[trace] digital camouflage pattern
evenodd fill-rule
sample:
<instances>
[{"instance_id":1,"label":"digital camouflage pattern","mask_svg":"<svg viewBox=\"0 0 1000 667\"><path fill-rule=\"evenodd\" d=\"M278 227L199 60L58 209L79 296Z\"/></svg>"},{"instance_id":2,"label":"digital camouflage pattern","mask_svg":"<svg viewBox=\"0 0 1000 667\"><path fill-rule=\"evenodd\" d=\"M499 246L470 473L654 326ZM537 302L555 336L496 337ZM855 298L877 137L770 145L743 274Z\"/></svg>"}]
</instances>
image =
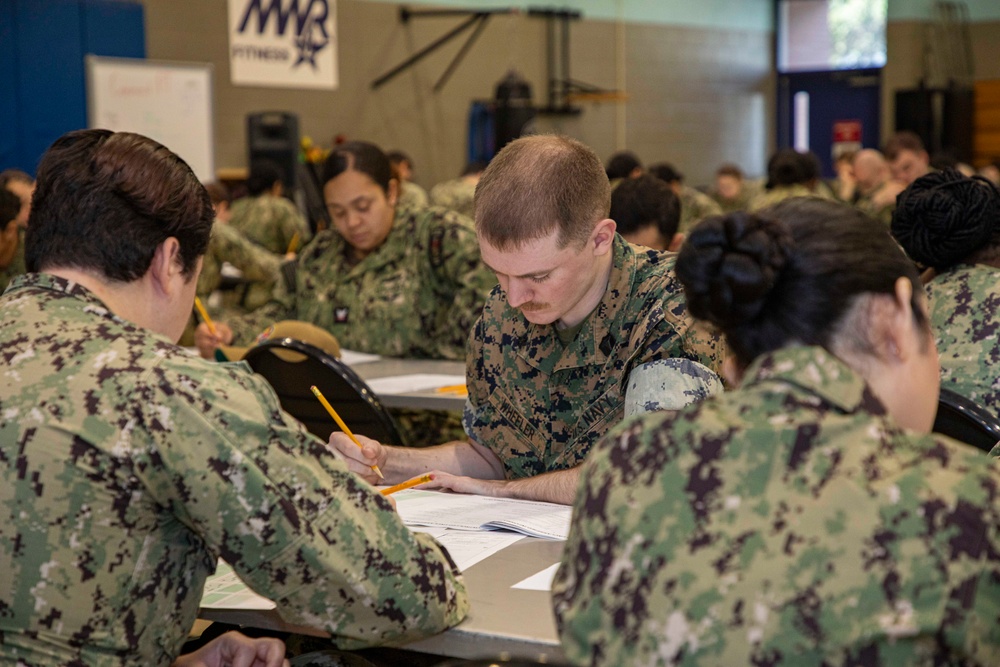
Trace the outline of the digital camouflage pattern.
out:
<instances>
[{"instance_id":1,"label":"digital camouflage pattern","mask_svg":"<svg viewBox=\"0 0 1000 667\"><path fill-rule=\"evenodd\" d=\"M197 613L204 582L221 556L257 592L275 601L285 621L330 631L341 648L410 640L439 631L459 621L469 608L463 582L446 552L428 536L409 532L389 503L330 454L325 445L284 412L267 384L242 364L218 364L202 360L155 334L114 316L95 295L79 285L44 273L18 277L0 301L0 414L0 663L32 665L167 665L177 656Z\"/></svg>"},{"instance_id":2,"label":"digital camouflage pattern","mask_svg":"<svg viewBox=\"0 0 1000 667\"><path fill-rule=\"evenodd\" d=\"M427 192L422 187L415 183L410 181L402 181L399 188L399 194L397 202L398 207L414 209L426 209L430 204Z\"/></svg>"},{"instance_id":3,"label":"digital camouflage pattern","mask_svg":"<svg viewBox=\"0 0 1000 667\"><path fill-rule=\"evenodd\" d=\"M595 442L623 418L627 383L632 369L657 359L683 358L719 372L723 356L722 340L694 324L686 309L682 287L672 272L676 255L654 251L641 252L616 235L613 248L613 266L605 296L585 321L573 342L564 347L553 325L532 325L518 310L509 306L501 288L495 288L470 339L467 366L468 399L464 417L465 431L472 440L493 450L503 463L508 480L579 466Z\"/></svg>"},{"instance_id":4,"label":"digital camouflage pattern","mask_svg":"<svg viewBox=\"0 0 1000 667\"><path fill-rule=\"evenodd\" d=\"M744 179L740 193L734 198L730 199L725 198L715 189L709 191L708 196L719 205L723 213L726 214L737 211L745 211L749 209L752 199L762 192L762 185L758 180Z\"/></svg>"},{"instance_id":5,"label":"digital camouflage pattern","mask_svg":"<svg viewBox=\"0 0 1000 667\"><path fill-rule=\"evenodd\" d=\"M452 210L474 220L474 199L477 182L464 178L458 178L435 185L430 192L430 200L433 205L440 206Z\"/></svg>"},{"instance_id":6,"label":"digital camouflage pattern","mask_svg":"<svg viewBox=\"0 0 1000 667\"><path fill-rule=\"evenodd\" d=\"M410 209L398 207L392 229L382 245L355 265L346 258L347 243L333 230L324 231L298 255L295 283L291 288L279 279L272 301L242 320L231 322L237 344L250 344L269 324L288 319L305 321L330 331L346 349L399 357L441 359L465 359L465 342L492 286L497 282L494 274L483 266L473 226L470 220L444 209Z\"/></svg>"},{"instance_id":7,"label":"digital camouflage pattern","mask_svg":"<svg viewBox=\"0 0 1000 667\"><path fill-rule=\"evenodd\" d=\"M722 214L722 208L709 196L689 186L681 185L678 196L681 208L681 214L678 231L685 234L699 222L709 216Z\"/></svg>"},{"instance_id":8,"label":"digital camouflage pattern","mask_svg":"<svg viewBox=\"0 0 1000 667\"><path fill-rule=\"evenodd\" d=\"M26 273L24 249L24 244L25 230L21 229L18 234L19 241L17 250L9 266L5 269L0 269L0 293L2 293L13 279L17 276Z\"/></svg>"},{"instance_id":9,"label":"digital camouflage pattern","mask_svg":"<svg viewBox=\"0 0 1000 667\"><path fill-rule=\"evenodd\" d=\"M752 199L748 210L751 212L757 212L763 209L768 208L788 199L799 197L805 197L825 199L829 199L829 197L823 197L805 186L800 184L786 186L778 186L769 190L765 190L757 195Z\"/></svg>"},{"instance_id":10,"label":"digital camouflage pattern","mask_svg":"<svg viewBox=\"0 0 1000 667\"><path fill-rule=\"evenodd\" d=\"M255 197L243 197L232 203L230 225L256 244L275 254L282 255L287 253L295 234L299 236L296 249L300 250L311 238L311 233L308 223L293 203L284 197L263 194Z\"/></svg>"},{"instance_id":11,"label":"digital camouflage pattern","mask_svg":"<svg viewBox=\"0 0 1000 667\"><path fill-rule=\"evenodd\" d=\"M285 257L270 252L252 242L236 229L227 224L216 221L213 225L210 241L204 257L202 270L198 280L196 292L205 301L222 283L222 265L226 261L241 271L246 284L238 292L239 298L229 305L243 312L249 312L269 301L274 285L278 278L280 266Z\"/></svg>"},{"instance_id":12,"label":"digital camouflage pattern","mask_svg":"<svg viewBox=\"0 0 1000 667\"><path fill-rule=\"evenodd\" d=\"M568 659L575 665L758 665L812 666L1000 665L1000 469L984 453L946 438L903 431L888 415L859 375L821 348L799 346L762 356L748 368L742 388L674 413L653 413L625 423L598 444L583 470L566 549L552 589L559 634Z\"/></svg>"},{"instance_id":13,"label":"digital camouflage pattern","mask_svg":"<svg viewBox=\"0 0 1000 667\"><path fill-rule=\"evenodd\" d=\"M891 193L898 191L898 186L887 181L868 194L859 194L853 204L856 208L873 219L883 224L888 231L891 226L892 216L896 206L896 199Z\"/></svg>"},{"instance_id":14,"label":"digital camouflage pattern","mask_svg":"<svg viewBox=\"0 0 1000 667\"><path fill-rule=\"evenodd\" d=\"M998 336L1000 305L1000 269L986 265L960 264L938 275L926 286L931 325L935 335L940 358L942 386L970 399L983 406L994 414L1000 414L1000 340Z\"/></svg>"}]
</instances>

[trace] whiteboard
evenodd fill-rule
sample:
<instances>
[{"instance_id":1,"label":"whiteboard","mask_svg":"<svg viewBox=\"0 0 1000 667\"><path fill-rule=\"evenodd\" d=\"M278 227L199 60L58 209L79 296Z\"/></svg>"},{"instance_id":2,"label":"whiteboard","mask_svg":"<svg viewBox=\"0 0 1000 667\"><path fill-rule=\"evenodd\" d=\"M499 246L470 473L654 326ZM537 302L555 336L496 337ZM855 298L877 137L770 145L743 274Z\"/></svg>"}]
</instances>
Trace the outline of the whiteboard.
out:
<instances>
[{"instance_id":1,"label":"whiteboard","mask_svg":"<svg viewBox=\"0 0 1000 667\"><path fill-rule=\"evenodd\" d=\"M212 64L164 62L141 59L112 58L87 55L86 59L88 116L88 127L139 133L156 140L184 159L201 181L215 181L214 152L213 71Z\"/></svg>"}]
</instances>

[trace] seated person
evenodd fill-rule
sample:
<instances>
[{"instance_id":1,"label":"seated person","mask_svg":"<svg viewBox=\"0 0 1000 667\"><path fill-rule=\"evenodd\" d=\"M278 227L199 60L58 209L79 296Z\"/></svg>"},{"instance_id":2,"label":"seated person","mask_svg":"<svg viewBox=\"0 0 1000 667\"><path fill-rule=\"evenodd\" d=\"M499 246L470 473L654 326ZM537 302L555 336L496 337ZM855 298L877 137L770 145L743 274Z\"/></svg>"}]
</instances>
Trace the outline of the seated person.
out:
<instances>
[{"instance_id":1,"label":"seated person","mask_svg":"<svg viewBox=\"0 0 1000 667\"><path fill-rule=\"evenodd\" d=\"M680 202L680 220L679 231L684 233L706 217L723 213L720 206L708 196L691 187L684 185L683 180L684 176L668 163L664 162L649 167L649 173L662 180L670 186L678 197Z\"/></svg>"},{"instance_id":2,"label":"seated person","mask_svg":"<svg viewBox=\"0 0 1000 667\"><path fill-rule=\"evenodd\" d=\"M437 184L431 189L430 200L433 205L450 209L471 219L474 217L474 198L476 186L487 163L480 161L475 161L468 163L459 178Z\"/></svg>"},{"instance_id":3,"label":"seated person","mask_svg":"<svg viewBox=\"0 0 1000 667\"><path fill-rule=\"evenodd\" d=\"M495 277L482 264L471 221L444 209L403 208L396 205L398 182L392 178L388 158L376 145L352 141L336 147L323 166L324 194L334 228L319 233L314 241L297 256L292 283L280 279L270 302L241 320L216 323L218 336L213 336L206 326L200 325L194 338L202 356L211 357L219 344L248 344L272 323L283 320L305 321L328 330L347 349L391 356L424 359L465 359L465 343L492 286L496 284Z\"/></svg>"},{"instance_id":4,"label":"seated person","mask_svg":"<svg viewBox=\"0 0 1000 667\"><path fill-rule=\"evenodd\" d=\"M722 363L718 340L690 320L673 269L674 257L653 251L638 252L615 233L615 222L608 218L611 185L595 152L566 136L531 136L512 141L490 162L476 190L476 230L484 259L499 279L469 339L467 370L468 399L464 419L468 439L422 449L390 447L362 437L362 450L338 432L329 440L350 462L351 469L372 480L371 465L378 464L390 484L435 470L434 486L463 492L570 503L577 485L578 468L595 442L629 410L676 409L722 389L715 371Z\"/></svg>"},{"instance_id":5,"label":"seated person","mask_svg":"<svg viewBox=\"0 0 1000 667\"><path fill-rule=\"evenodd\" d=\"M933 269L933 278L926 284L932 328L941 358L941 380L943 385L983 406L995 414L1000 414L1000 370L1000 340L997 336L1000 314L1000 190L982 177L969 178L950 168L942 172L933 172L917 179L899 196L892 222L892 233L912 259Z\"/></svg>"},{"instance_id":6,"label":"seated person","mask_svg":"<svg viewBox=\"0 0 1000 667\"><path fill-rule=\"evenodd\" d=\"M643 167L641 162L636 154L630 151L618 151L610 157L605 167L605 171L609 181L613 183L625 179L637 177L643 173Z\"/></svg>"},{"instance_id":7,"label":"seated person","mask_svg":"<svg viewBox=\"0 0 1000 667\"><path fill-rule=\"evenodd\" d=\"M7 169L0 172L0 190L8 191L16 196L19 202L19 211L16 216L16 222L19 235L19 240L15 247L13 256L7 261L6 266L0 266L0 293L13 278L26 272L24 261L24 231L26 227L30 211L32 194L34 190L34 180L26 173L17 169ZM7 231L12 234L11 230Z\"/></svg>"},{"instance_id":8,"label":"seated person","mask_svg":"<svg viewBox=\"0 0 1000 667\"><path fill-rule=\"evenodd\" d=\"M890 137L884 148L883 153L889 164L892 178L906 187L917 179L931 172L930 158L919 135L909 130L905 130L896 133Z\"/></svg>"},{"instance_id":9,"label":"seated person","mask_svg":"<svg viewBox=\"0 0 1000 667\"><path fill-rule=\"evenodd\" d=\"M787 199L798 197L816 197L827 198L815 190L818 178L818 174L812 158L791 148L784 148L775 152L768 161L767 170L768 177L763 190L751 200L748 210L752 212L767 208Z\"/></svg>"},{"instance_id":10,"label":"seated person","mask_svg":"<svg viewBox=\"0 0 1000 667\"><path fill-rule=\"evenodd\" d=\"M796 198L757 215L737 213L703 222L689 235L676 264L692 313L721 327L733 356L729 367L741 387L675 413L649 414L622 424L599 443L583 468L570 534L552 590L557 625L567 658L575 665L996 665L1000 659L1000 509L994 491L1000 488L1000 469L982 451L930 433L938 396L937 358L918 273L888 235L848 205Z\"/></svg>"},{"instance_id":11,"label":"seated person","mask_svg":"<svg viewBox=\"0 0 1000 667\"><path fill-rule=\"evenodd\" d=\"M395 149L387 154L390 164L393 178L397 181L397 200L396 205L401 208L409 208L424 209L430 205L428 194L423 188L412 180L414 164L408 154Z\"/></svg>"},{"instance_id":12,"label":"seated person","mask_svg":"<svg viewBox=\"0 0 1000 667\"><path fill-rule=\"evenodd\" d=\"M275 601L284 621L330 632L341 648L405 641L435 633L460 621L469 606L461 578L445 551L427 535L410 533L385 498L350 474L327 447L281 409L267 382L240 366L207 362L174 345L191 311L202 255L209 242L213 214L208 195L188 166L165 147L137 134L84 129L59 137L41 159L25 251L29 273L17 277L0 300L0 354L4 359L4 382L0 384L0 530L4 538L0 553L0 662L7 664L105 664L168 665L176 658L196 616L205 580L223 557L253 590Z\"/></svg>"},{"instance_id":13,"label":"seated person","mask_svg":"<svg viewBox=\"0 0 1000 667\"><path fill-rule=\"evenodd\" d=\"M875 149L863 149L854 154L853 169L856 184L855 195L851 202L856 208L889 227L896 204L896 197L904 189L901 183L890 179L888 165L883 155Z\"/></svg>"},{"instance_id":14,"label":"seated person","mask_svg":"<svg viewBox=\"0 0 1000 667\"><path fill-rule=\"evenodd\" d=\"M759 183L748 181L739 166L731 163L724 163L717 169L715 177L715 184L708 194L720 207L723 214L739 210L746 210L751 200L759 192Z\"/></svg>"},{"instance_id":15,"label":"seated person","mask_svg":"<svg viewBox=\"0 0 1000 667\"><path fill-rule=\"evenodd\" d=\"M21 247L21 229L17 221L21 206L21 200L13 193L5 189L0 189L0 276L10 267L18 253L23 254ZM0 292L7 287L6 279L0 285Z\"/></svg>"},{"instance_id":16,"label":"seated person","mask_svg":"<svg viewBox=\"0 0 1000 667\"><path fill-rule=\"evenodd\" d=\"M683 240L683 235L677 232L680 215L680 202L670 186L660 179L650 175L643 175L636 178L626 180L613 190L611 197L610 216L616 223L618 232L627 242L658 250L677 252Z\"/></svg>"},{"instance_id":17,"label":"seated person","mask_svg":"<svg viewBox=\"0 0 1000 667\"><path fill-rule=\"evenodd\" d=\"M295 259L295 254L277 255L252 242L230 224L231 213L228 189L220 183L209 183L205 186L211 199L215 215L211 238L205 254L196 293L205 302L222 284L222 269L225 262L240 270L242 283L228 293L224 306L230 316L251 312L268 302L279 275L280 266L285 259Z\"/></svg>"},{"instance_id":18,"label":"seated person","mask_svg":"<svg viewBox=\"0 0 1000 667\"><path fill-rule=\"evenodd\" d=\"M258 158L251 163L247 184L248 196L236 200L231 207L230 224L247 238L274 254L280 255L300 249L311 237L311 232L308 224L293 202L283 196L284 186L280 167L272 161Z\"/></svg>"}]
</instances>

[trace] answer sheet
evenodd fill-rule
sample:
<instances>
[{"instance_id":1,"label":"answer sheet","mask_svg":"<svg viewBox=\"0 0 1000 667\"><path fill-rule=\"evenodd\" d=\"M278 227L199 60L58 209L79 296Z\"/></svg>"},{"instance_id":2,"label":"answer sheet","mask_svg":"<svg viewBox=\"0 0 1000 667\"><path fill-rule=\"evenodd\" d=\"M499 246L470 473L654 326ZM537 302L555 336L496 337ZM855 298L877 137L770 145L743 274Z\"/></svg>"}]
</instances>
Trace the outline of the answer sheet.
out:
<instances>
[{"instance_id":1,"label":"answer sheet","mask_svg":"<svg viewBox=\"0 0 1000 667\"><path fill-rule=\"evenodd\" d=\"M465 385L465 375L425 374L410 374L404 375L384 377L368 380L367 383L377 395L387 395L438 389L446 387L450 388Z\"/></svg>"},{"instance_id":2,"label":"answer sheet","mask_svg":"<svg viewBox=\"0 0 1000 667\"><path fill-rule=\"evenodd\" d=\"M526 535L548 539L564 540L568 538L572 507L565 505L512 499L409 489L394 494L397 504L397 512L408 526L432 526L473 531L502 529L516 531Z\"/></svg>"},{"instance_id":3,"label":"answer sheet","mask_svg":"<svg viewBox=\"0 0 1000 667\"><path fill-rule=\"evenodd\" d=\"M463 572L477 563L522 539L522 535L514 533L491 531L466 531L435 527L415 527L412 531L426 533L432 535L441 545L445 547L458 568Z\"/></svg>"}]
</instances>

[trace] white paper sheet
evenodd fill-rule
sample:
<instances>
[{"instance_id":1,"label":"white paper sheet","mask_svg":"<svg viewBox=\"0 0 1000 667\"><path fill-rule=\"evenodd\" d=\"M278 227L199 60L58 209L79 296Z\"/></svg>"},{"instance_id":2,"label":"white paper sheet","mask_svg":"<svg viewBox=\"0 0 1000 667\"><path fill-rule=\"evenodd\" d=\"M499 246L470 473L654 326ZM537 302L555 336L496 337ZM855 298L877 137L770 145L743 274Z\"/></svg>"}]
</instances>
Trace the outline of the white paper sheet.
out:
<instances>
[{"instance_id":1,"label":"white paper sheet","mask_svg":"<svg viewBox=\"0 0 1000 667\"><path fill-rule=\"evenodd\" d=\"M551 591L553 580L560 563L556 563L545 569L513 585L512 589L545 591Z\"/></svg>"},{"instance_id":2,"label":"white paper sheet","mask_svg":"<svg viewBox=\"0 0 1000 667\"><path fill-rule=\"evenodd\" d=\"M477 563L522 539L522 535L516 533L475 531L477 532L453 530L439 527L416 527L413 532L421 532L430 534L448 550L449 554L462 573Z\"/></svg>"},{"instance_id":3,"label":"white paper sheet","mask_svg":"<svg viewBox=\"0 0 1000 667\"><path fill-rule=\"evenodd\" d=\"M216 573L207 579L201 601L201 608L230 609L261 610L275 609L276 605L272 601L253 592L238 576L227 563L220 560L217 567Z\"/></svg>"},{"instance_id":4,"label":"white paper sheet","mask_svg":"<svg viewBox=\"0 0 1000 667\"><path fill-rule=\"evenodd\" d=\"M341 348L340 353L341 351L340 361L351 367L361 364L377 361L382 358L380 355L370 354Z\"/></svg>"},{"instance_id":5,"label":"white paper sheet","mask_svg":"<svg viewBox=\"0 0 1000 667\"><path fill-rule=\"evenodd\" d=\"M464 385L466 379L464 375L424 374L408 374L410 375L390 376L368 380L367 383L376 394L399 394L460 385Z\"/></svg>"},{"instance_id":6,"label":"white paper sheet","mask_svg":"<svg viewBox=\"0 0 1000 667\"><path fill-rule=\"evenodd\" d=\"M409 489L394 494L399 515L408 526L435 526L465 530L506 529L541 538L563 540L568 537L572 508L568 506L549 503Z\"/></svg>"}]
</instances>

